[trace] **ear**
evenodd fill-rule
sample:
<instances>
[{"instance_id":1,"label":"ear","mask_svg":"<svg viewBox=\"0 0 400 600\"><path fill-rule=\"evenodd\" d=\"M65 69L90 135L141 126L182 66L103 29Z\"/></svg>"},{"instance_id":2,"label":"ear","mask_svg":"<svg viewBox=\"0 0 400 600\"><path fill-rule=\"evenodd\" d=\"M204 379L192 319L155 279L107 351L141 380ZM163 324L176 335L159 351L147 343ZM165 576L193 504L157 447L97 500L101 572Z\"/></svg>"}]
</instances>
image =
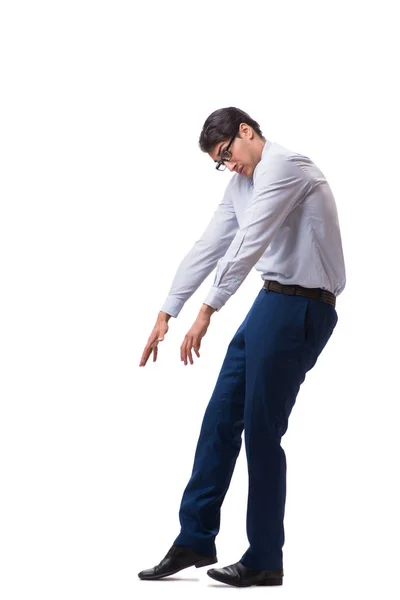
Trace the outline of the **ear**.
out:
<instances>
[{"instance_id":1,"label":"ear","mask_svg":"<svg viewBox=\"0 0 400 600\"><path fill-rule=\"evenodd\" d=\"M252 139L254 136L254 132L252 128L246 123L241 123L239 129L240 136L248 139Z\"/></svg>"}]
</instances>

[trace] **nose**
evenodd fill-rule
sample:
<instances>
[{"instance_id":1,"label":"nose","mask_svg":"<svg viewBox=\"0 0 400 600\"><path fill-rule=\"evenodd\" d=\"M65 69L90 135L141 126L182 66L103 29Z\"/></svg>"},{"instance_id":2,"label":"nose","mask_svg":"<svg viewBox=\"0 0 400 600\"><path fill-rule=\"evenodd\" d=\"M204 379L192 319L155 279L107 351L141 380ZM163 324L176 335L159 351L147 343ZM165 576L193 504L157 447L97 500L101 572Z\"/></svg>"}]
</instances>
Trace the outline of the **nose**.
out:
<instances>
[{"instance_id":1,"label":"nose","mask_svg":"<svg viewBox=\"0 0 400 600\"><path fill-rule=\"evenodd\" d=\"M230 171L234 171L237 163L235 162L229 161L225 163L227 167Z\"/></svg>"}]
</instances>

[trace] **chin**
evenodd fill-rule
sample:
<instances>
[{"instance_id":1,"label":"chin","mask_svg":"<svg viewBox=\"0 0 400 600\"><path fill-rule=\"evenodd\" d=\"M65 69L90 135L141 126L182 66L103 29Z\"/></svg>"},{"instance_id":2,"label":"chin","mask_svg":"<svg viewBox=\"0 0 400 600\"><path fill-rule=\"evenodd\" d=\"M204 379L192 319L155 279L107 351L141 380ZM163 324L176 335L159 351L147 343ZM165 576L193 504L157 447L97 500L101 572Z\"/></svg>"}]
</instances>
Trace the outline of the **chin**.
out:
<instances>
[{"instance_id":1,"label":"chin","mask_svg":"<svg viewBox=\"0 0 400 600\"><path fill-rule=\"evenodd\" d=\"M252 172L249 168L245 168L242 173L242 176L247 177L245 178L251 179L252 177Z\"/></svg>"}]
</instances>

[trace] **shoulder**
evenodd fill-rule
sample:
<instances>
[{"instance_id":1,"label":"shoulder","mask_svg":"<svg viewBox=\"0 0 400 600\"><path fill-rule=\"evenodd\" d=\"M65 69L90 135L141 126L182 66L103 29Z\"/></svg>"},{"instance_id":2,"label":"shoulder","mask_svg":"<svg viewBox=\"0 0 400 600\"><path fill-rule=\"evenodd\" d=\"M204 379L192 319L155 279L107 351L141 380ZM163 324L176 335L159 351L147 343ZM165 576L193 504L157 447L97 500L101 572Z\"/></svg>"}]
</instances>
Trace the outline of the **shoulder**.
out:
<instances>
[{"instance_id":1,"label":"shoulder","mask_svg":"<svg viewBox=\"0 0 400 600\"><path fill-rule=\"evenodd\" d=\"M272 181L277 180L281 180L287 178L292 178L307 179L306 174L302 166L306 163L311 162L309 158L299 153L290 150L276 143L271 143L266 152L263 152L262 158L255 168L253 175L254 185L264 180Z\"/></svg>"}]
</instances>

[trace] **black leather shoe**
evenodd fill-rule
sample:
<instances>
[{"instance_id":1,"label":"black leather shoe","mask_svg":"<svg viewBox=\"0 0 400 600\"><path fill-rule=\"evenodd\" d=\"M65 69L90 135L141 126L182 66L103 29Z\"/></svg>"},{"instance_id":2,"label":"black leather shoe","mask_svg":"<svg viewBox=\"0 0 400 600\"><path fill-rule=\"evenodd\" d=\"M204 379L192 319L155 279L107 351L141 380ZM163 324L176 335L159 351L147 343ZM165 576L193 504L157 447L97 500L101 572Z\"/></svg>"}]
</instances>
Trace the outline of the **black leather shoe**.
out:
<instances>
[{"instance_id":1,"label":"black leather shoe","mask_svg":"<svg viewBox=\"0 0 400 600\"><path fill-rule=\"evenodd\" d=\"M248 568L238 561L237 563L220 569L210 569L206 572L210 577L220 582L239 587L247 587L253 585L262 585L267 586L282 585L283 569L275 570L256 570Z\"/></svg>"},{"instance_id":2,"label":"black leather shoe","mask_svg":"<svg viewBox=\"0 0 400 600\"><path fill-rule=\"evenodd\" d=\"M139 579L148 580L160 579L176 573L181 570L193 566L197 568L213 564L217 562L217 557L200 554L189 548L173 545L170 549L167 554L158 565L150 569L142 571L138 574Z\"/></svg>"}]
</instances>

